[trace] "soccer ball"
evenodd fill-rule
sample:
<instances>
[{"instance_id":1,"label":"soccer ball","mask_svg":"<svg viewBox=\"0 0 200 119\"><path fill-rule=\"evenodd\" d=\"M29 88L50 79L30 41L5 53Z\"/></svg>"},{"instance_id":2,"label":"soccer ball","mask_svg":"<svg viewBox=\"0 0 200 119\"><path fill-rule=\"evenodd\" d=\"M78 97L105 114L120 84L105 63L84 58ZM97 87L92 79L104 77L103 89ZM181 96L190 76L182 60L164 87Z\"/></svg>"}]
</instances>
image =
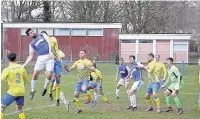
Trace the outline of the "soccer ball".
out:
<instances>
[{"instance_id":1,"label":"soccer ball","mask_svg":"<svg viewBox=\"0 0 200 119\"><path fill-rule=\"evenodd\" d=\"M36 8L38 9L33 9L31 12L31 16L34 18L36 18L40 16L43 12L42 8Z\"/></svg>"}]
</instances>

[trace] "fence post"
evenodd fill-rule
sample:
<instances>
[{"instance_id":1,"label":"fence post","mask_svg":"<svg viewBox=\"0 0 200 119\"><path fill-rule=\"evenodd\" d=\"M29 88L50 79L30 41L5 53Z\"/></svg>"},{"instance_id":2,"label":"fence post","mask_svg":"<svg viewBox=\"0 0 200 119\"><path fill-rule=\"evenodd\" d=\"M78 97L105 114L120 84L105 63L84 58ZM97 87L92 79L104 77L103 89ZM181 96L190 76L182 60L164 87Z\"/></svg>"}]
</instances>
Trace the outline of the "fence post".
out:
<instances>
[{"instance_id":1,"label":"fence post","mask_svg":"<svg viewBox=\"0 0 200 119\"><path fill-rule=\"evenodd\" d=\"M181 67L182 71L181 70L182 77L184 74L184 61L182 61L182 63Z\"/></svg>"}]
</instances>

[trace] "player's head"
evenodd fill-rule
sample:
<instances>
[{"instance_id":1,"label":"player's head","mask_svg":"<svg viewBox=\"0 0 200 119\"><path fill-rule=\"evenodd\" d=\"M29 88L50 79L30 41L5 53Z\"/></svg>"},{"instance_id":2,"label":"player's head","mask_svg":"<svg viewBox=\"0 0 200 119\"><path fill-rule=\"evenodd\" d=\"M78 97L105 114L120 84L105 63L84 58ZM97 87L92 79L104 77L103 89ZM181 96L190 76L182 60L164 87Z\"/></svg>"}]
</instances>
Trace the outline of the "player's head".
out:
<instances>
[{"instance_id":1,"label":"player's head","mask_svg":"<svg viewBox=\"0 0 200 119\"><path fill-rule=\"evenodd\" d=\"M45 31L41 31L42 34L46 34L48 37L48 33Z\"/></svg>"},{"instance_id":2,"label":"player's head","mask_svg":"<svg viewBox=\"0 0 200 119\"><path fill-rule=\"evenodd\" d=\"M119 64L123 64L124 63L124 59L122 58L119 59Z\"/></svg>"},{"instance_id":3,"label":"player's head","mask_svg":"<svg viewBox=\"0 0 200 119\"><path fill-rule=\"evenodd\" d=\"M93 63L93 67L96 69L97 68L96 63Z\"/></svg>"},{"instance_id":4,"label":"player's head","mask_svg":"<svg viewBox=\"0 0 200 119\"><path fill-rule=\"evenodd\" d=\"M171 66L173 63L173 58L172 57L168 57L166 60L167 66Z\"/></svg>"},{"instance_id":5,"label":"player's head","mask_svg":"<svg viewBox=\"0 0 200 119\"><path fill-rule=\"evenodd\" d=\"M15 62L16 60L17 55L14 53L9 53L7 56L8 60L11 62Z\"/></svg>"},{"instance_id":6,"label":"player's head","mask_svg":"<svg viewBox=\"0 0 200 119\"><path fill-rule=\"evenodd\" d=\"M154 55L155 54L152 53L148 54L148 62L149 62L153 61L154 57Z\"/></svg>"},{"instance_id":7,"label":"player's head","mask_svg":"<svg viewBox=\"0 0 200 119\"><path fill-rule=\"evenodd\" d=\"M80 51L79 55L80 59L84 59L86 56L86 51L84 50L80 50Z\"/></svg>"},{"instance_id":8,"label":"player's head","mask_svg":"<svg viewBox=\"0 0 200 119\"><path fill-rule=\"evenodd\" d=\"M32 38L36 36L36 32L35 34L34 31L30 28L28 28L25 33L28 34L26 35Z\"/></svg>"},{"instance_id":9,"label":"player's head","mask_svg":"<svg viewBox=\"0 0 200 119\"><path fill-rule=\"evenodd\" d=\"M160 61L160 55L155 55L155 59L157 62Z\"/></svg>"},{"instance_id":10,"label":"player's head","mask_svg":"<svg viewBox=\"0 0 200 119\"><path fill-rule=\"evenodd\" d=\"M129 58L130 63L136 62L135 61L135 56L134 55L130 55Z\"/></svg>"}]
</instances>

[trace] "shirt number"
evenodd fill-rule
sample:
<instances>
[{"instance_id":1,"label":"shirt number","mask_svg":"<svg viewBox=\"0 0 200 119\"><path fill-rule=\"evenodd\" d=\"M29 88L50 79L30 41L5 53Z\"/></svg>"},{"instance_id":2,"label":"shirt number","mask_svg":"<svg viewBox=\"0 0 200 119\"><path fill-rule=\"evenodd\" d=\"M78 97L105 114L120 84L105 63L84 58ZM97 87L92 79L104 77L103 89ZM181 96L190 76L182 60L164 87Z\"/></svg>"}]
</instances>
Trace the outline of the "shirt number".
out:
<instances>
[{"instance_id":1,"label":"shirt number","mask_svg":"<svg viewBox=\"0 0 200 119\"><path fill-rule=\"evenodd\" d=\"M20 83L21 82L20 73L16 73L16 79L17 77L16 83Z\"/></svg>"}]
</instances>

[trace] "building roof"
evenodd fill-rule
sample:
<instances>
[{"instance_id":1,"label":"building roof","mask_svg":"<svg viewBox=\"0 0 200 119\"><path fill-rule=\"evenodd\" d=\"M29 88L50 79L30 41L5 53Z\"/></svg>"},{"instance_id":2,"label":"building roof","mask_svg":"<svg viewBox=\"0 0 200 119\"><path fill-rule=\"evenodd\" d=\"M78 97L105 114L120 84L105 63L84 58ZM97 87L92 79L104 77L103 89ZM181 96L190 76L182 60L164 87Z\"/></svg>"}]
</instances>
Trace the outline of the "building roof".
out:
<instances>
[{"instance_id":1,"label":"building roof","mask_svg":"<svg viewBox=\"0 0 200 119\"><path fill-rule=\"evenodd\" d=\"M3 23L3 27L6 28L117 28L121 29L122 28L122 24L120 23Z\"/></svg>"},{"instance_id":2,"label":"building roof","mask_svg":"<svg viewBox=\"0 0 200 119\"><path fill-rule=\"evenodd\" d=\"M138 40L142 39L140 40L144 39L142 40L146 39L153 40L153 39L160 40L172 40L170 39L177 40L190 40L192 36L192 34L186 34L180 33L182 34L121 34L119 35L119 39L124 39L125 41L125 39L129 40L140 39Z\"/></svg>"}]
</instances>

